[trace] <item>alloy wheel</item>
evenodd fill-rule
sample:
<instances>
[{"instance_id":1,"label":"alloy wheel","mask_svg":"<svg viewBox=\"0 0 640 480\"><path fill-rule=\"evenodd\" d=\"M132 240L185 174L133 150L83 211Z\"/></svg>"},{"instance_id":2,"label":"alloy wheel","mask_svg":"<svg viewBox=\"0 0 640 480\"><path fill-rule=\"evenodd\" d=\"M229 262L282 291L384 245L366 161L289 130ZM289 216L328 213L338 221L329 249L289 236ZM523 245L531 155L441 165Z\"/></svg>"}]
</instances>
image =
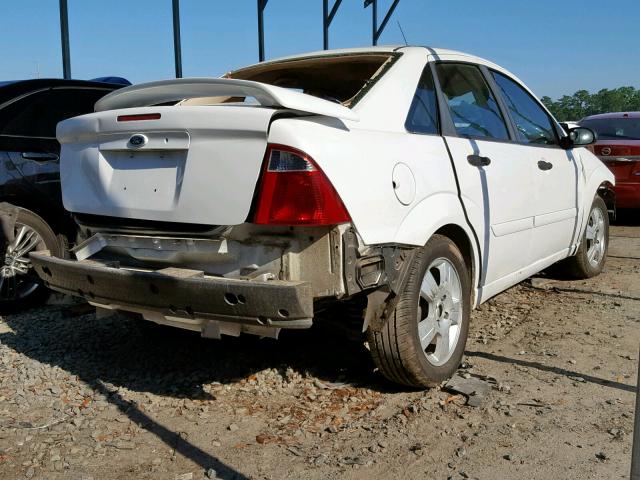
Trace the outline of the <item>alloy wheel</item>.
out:
<instances>
[{"instance_id":1,"label":"alloy wheel","mask_svg":"<svg viewBox=\"0 0 640 480\"><path fill-rule=\"evenodd\" d=\"M28 254L33 251L42 250L46 248L40 235L32 227L16 222L14 239L7 245L4 258L4 263L0 269L0 300L6 301L22 299L34 292L41 284L33 271Z\"/></svg>"},{"instance_id":2,"label":"alloy wheel","mask_svg":"<svg viewBox=\"0 0 640 480\"><path fill-rule=\"evenodd\" d=\"M446 363L451 357L459 340L463 316L461 299L462 289L460 278L455 266L446 258L436 258L427 269L421 285L418 313L418 332L421 346L426 356L428 362L435 366L440 366Z\"/></svg>"},{"instance_id":3,"label":"alloy wheel","mask_svg":"<svg viewBox=\"0 0 640 480\"><path fill-rule=\"evenodd\" d=\"M606 248L605 229L605 223L603 213L599 208L593 208L590 214L585 234L587 245L587 259L593 267L598 267L604 256Z\"/></svg>"}]
</instances>

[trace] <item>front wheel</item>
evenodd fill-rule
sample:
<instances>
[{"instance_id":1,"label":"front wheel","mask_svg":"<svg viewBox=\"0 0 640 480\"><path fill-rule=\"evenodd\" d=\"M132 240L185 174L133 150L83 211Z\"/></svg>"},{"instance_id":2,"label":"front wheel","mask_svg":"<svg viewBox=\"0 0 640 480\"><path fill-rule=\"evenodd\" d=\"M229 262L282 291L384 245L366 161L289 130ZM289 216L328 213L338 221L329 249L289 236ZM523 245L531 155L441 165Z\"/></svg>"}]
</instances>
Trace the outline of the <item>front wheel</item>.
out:
<instances>
[{"instance_id":1,"label":"front wheel","mask_svg":"<svg viewBox=\"0 0 640 480\"><path fill-rule=\"evenodd\" d=\"M374 362L384 376L395 382L414 387L431 387L450 377L458 368L463 355L468 333L470 313L470 274L462 255L457 247L449 238L435 234L423 248L418 252L409 273L409 278L393 313L379 332L368 330L368 340Z\"/></svg>"},{"instance_id":2,"label":"front wheel","mask_svg":"<svg viewBox=\"0 0 640 480\"><path fill-rule=\"evenodd\" d=\"M574 278L581 279L590 278L597 275L602 272L605 262L608 250L609 242L609 221L607 208L605 202L600 196L596 196L591 207L586 227L581 240L580 245L575 255L566 259L563 266L567 274Z\"/></svg>"}]
</instances>

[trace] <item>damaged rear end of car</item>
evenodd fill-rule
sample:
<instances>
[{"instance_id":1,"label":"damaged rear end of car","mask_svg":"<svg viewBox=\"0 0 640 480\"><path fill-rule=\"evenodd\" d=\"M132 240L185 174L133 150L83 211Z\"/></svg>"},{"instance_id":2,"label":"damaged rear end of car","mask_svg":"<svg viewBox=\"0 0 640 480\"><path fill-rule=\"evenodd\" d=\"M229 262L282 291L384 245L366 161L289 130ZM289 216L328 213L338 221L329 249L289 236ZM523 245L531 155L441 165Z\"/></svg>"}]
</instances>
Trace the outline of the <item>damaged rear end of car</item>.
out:
<instances>
[{"instance_id":1,"label":"damaged rear end of car","mask_svg":"<svg viewBox=\"0 0 640 480\"><path fill-rule=\"evenodd\" d=\"M296 146L270 142L270 129L281 119L327 118L344 125L359 119L349 107L368 85L367 80L352 81L352 88L323 93L292 82L290 72L276 64L271 69L260 66L254 71L244 69L236 78L175 80L128 87L97 102L95 113L61 122L56 133L62 146L61 169L64 207L73 213L82 233L70 259L59 259L42 252L31 256L36 271L50 288L84 298L97 308L137 313L149 321L201 332L206 338L247 333L276 338L281 328L309 328L322 303L344 299L366 288L366 282L378 283L385 274L382 248L362 256L348 210L318 162ZM380 75L394 56L381 54L364 62L362 76ZM318 62L296 66L302 79ZM283 86L251 80L251 76Z\"/></svg>"}]
</instances>

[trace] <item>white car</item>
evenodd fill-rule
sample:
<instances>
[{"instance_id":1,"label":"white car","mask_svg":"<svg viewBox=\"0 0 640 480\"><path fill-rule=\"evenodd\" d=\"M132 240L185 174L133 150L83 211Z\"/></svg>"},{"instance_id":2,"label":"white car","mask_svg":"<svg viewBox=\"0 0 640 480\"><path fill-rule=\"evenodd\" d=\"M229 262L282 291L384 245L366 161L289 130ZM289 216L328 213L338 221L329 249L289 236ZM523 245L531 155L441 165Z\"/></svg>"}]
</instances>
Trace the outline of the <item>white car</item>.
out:
<instances>
[{"instance_id":1,"label":"white car","mask_svg":"<svg viewBox=\"0 0 640 480\"><path fill-rule=\"evenodd\" d=\"M464 53L420 47L378 47L314 53L265 62L232 72L221 79L181 79L130 86L108 95L96 103L95 111L58 124L64 204L80 225L84 240L73 249L76 259L60 259L40 253L31 255L37 272L52 289L83 297L99 308L135 312L150 321L198 331L207 338L248 333L275 338L282 328L309 328L318 312L343 304L343 322L359 318L375 363L384 376L402 384L426 387L448 378L459 366L467 338L471 308L559 260L574 276L589 277L602 271L608 244L608 209L614 177L584 146L594 140L591 130L579 128L567 135L541 103L515 76L493 63Z\"/></svg>"}]
</instances>

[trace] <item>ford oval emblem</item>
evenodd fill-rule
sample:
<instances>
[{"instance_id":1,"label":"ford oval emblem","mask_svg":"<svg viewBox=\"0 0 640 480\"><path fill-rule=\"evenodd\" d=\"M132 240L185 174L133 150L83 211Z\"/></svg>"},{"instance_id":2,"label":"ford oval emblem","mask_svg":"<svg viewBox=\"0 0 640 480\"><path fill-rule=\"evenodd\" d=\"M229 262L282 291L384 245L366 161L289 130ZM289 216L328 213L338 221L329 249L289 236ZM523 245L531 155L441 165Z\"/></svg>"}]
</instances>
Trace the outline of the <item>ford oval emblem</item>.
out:
<instances>
[{"instance_id":1,"label":"ford oval emblem","mask_svg":"<svg viewBox=\"0 0 640 480\"><path fill-rule=\"evenodd\" d=\"M139 148L143 146L148 143L148 139L145 135L141 134L135 134L130 137L129 141L129 145L134 148Z\"/></svg>"}]
</instances>

